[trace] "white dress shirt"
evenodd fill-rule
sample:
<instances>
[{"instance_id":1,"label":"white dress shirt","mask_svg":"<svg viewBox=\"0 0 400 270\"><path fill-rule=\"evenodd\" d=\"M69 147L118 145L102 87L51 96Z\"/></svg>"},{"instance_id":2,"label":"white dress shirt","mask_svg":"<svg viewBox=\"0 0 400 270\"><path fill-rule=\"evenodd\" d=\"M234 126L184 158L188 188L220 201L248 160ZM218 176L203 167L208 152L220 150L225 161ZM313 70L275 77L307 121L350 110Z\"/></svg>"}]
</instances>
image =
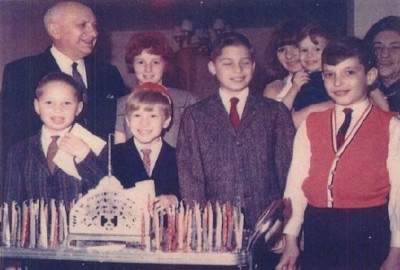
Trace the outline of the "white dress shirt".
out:
<instances>
[{"instance_id":1,"label":"white dress shirt","mask_svg":"<svg viewBox=\"0 0 400 270\"><path fill-rule=\"evenodd\" d=\"M74 61L72 60L67 56L60 51L53 45L50 49L51 54L52 54L55 59L57 64L62 72L72 76L72 66L73 62L74 62L78 63L77 68L78 71L81 75L84 83L87 89L87 76L86 71L85 64L83 59L76 60Z\"/></svg>"},{"instance_id":2,"label":"white dress shirt","mask_svg":"<svg viewBox=\"0 0 400 270\"><path fill-rule=\"evenodd\" d=\"M133 138L135 146L137 148L142 160L143 160L143 154L141 150L142 149L149 149L151 150L150 157L150 176L151 176L156 162L161 151L162 145L162 139L160 138L154 143L150 145L152 146L144 145L142 144Z\"/></svg>"},{"instance_id":3,"label":"white dress shirt","mask_svg":"<svg viewBox=\"0 0 400 270\"><path fill-rule=\"evenodd\" d=\"M219 94L222 100L222 102L229 115L230 111L231 105L230 99L234 97L238 98L240 100L237 104L237 110L240 118L241 120L242 116L246 102L247 98L249 94L249 88L247 88L234 94L234 96L230 91L229 93L226 91L220 88L219 90Z\"/></svg>"}]
</instances>

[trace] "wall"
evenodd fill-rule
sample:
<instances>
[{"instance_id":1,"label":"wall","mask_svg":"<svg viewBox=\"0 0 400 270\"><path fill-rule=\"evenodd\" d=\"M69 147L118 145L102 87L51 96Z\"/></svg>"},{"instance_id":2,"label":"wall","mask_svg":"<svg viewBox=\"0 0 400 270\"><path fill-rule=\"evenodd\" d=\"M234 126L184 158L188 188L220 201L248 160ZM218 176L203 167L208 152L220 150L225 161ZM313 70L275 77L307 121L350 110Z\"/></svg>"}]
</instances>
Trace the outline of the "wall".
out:
<instances>
[{"instance_id":1,"label":"wall","mask_svg":"<svg viewBox=\"0 0 400 270\"><path fill-rule=\"evenodd\" d=\"M363 38L370 26L382 18L387 16L392 15L400 16L400 1L396 0L354 0L354 21L353 34L358 37Z\"/></svg>"}]
</instances>

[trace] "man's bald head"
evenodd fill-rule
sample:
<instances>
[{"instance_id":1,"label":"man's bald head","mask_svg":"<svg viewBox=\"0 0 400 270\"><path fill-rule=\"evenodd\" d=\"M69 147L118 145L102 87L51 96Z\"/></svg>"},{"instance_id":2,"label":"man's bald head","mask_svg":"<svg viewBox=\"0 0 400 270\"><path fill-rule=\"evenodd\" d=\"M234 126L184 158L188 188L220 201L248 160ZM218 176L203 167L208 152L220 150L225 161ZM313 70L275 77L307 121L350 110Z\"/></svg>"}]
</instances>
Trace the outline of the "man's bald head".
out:
<instances>
[{"instance_id":1,"label":"man's bald head","mask_svg":"<svg viewBox=\"0 0 400 270\"><path fill-rule=\"evenodd\" d=\"M73 60L79 59L89 55L92 51L97 39L96 19L91 9L87 6L81 3L72 1L67 1L65 2L59 2L49 9L47 11L44 17L44 23L48 33L55 47L67 56Z\"/></svg>"}]
</instances>

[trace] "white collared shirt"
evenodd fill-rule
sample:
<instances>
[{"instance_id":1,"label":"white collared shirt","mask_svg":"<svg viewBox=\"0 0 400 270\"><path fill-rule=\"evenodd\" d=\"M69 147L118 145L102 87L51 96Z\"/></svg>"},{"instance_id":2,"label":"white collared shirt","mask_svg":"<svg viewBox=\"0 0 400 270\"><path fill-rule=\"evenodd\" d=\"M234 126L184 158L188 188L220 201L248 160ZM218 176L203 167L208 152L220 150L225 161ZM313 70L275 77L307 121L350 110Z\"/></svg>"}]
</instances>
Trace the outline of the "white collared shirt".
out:
<instances>
[{"instance_id":1,"label":"white collared shirt","mask_svg":"<svg viewBox=\"0 0 400 270\"><path fill-rule=\"evenodd\" d=\"M220 88L219 90L219 94L222 100L222 102L229 115L230 111L231 105L230 99L233 97L239 98L239 102L237 104L237 108L240 119L242 118L242 116L247 98L249 94L249 88L247 88L239 92L235 92L235 95L232 95L229 91L229 93Z\"/></svg>"},{"instance_id":2,"label":"white collared shirt","mask_svg":"<svg viewBox=\"0 0 400 270\"><path fill-rule=\"evenodd\" d=\"M149 149L151 150L150 157L150 176L151 176L156 162L161 151L163 141L162 143L162 141L161 136L158 141L157 141L150 146L144 145L139 142L133 137L134 143L140 155L142 160L143 160L143 154L141 150L142 149Z\"/></svg>"},{"instance_id":3,"label":"white collared shirt","mask_svg":"<svg viewBox=\"0 0 400 270\"><path fill-rule=\"evenodd\" d=\"M87 76L86 71L85 64L83 59L79 59L74 61L72 60L67 56L60 51L53 45L50 49L51 54L52 54L55 59L57 64L62 72L72 76L72 65L75 61L78 65L77 66L78 71L81 75L86 87L87 87Z\"/></svg>"},{"instance_id":4,"label":"white collared shirt","mask_svg":"<svg viewBox=\"0 0 400 270\"><path fill-rule=\"evenodd\" d=\"M335 120L336 126L335 124L336 131L336 135L345 118L345 113L342 111L346 108L348 108L352 109L351 121L348 129L348 133L353 129L359 119L360 119L364 112L366 110L370 103L369 99L364 100L350 106L344 106L336 104L335 105L335 114L336 118Z\"/></svg>"}]
</instances>

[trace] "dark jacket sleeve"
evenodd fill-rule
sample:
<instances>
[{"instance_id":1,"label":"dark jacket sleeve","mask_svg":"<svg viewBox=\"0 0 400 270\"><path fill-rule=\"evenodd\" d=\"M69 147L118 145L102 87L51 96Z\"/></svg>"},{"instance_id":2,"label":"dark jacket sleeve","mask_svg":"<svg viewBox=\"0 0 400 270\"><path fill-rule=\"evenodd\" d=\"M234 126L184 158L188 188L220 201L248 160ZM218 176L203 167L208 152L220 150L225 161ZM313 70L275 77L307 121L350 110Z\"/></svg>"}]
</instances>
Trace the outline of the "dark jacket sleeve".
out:
<instances>
[{"instance_id":1,"label":"dark jacket sleeve","mask_svg":"<svg viewBox=\"0 0 400 270\"><path fill-rule=\"evenodd\" d=\"M288 173L291 162L295 130L290 111L281 103L278 106L278 112L275 119L276 123L275 124L276 142L275 149L275 160L276 172L278 177L279 183L279 188L282 193L282 195L285 188Z\"/></svg>"},{"instance_id":2,"label":"dark jacket sleeve","mask_svg":"<svg viewBox=\"0 0 400 270\"><path fill-rule=\"evenodd\" d=\"M177 151L177 159L180 193L183 199L195 200L201 203L206 203L205 192L205 179L202 164L201 154L199 148L199 143L196 129L196 125L191 112L190 106L184 113L182 117L178 138Z\"/></svg>"}]
</instances>

